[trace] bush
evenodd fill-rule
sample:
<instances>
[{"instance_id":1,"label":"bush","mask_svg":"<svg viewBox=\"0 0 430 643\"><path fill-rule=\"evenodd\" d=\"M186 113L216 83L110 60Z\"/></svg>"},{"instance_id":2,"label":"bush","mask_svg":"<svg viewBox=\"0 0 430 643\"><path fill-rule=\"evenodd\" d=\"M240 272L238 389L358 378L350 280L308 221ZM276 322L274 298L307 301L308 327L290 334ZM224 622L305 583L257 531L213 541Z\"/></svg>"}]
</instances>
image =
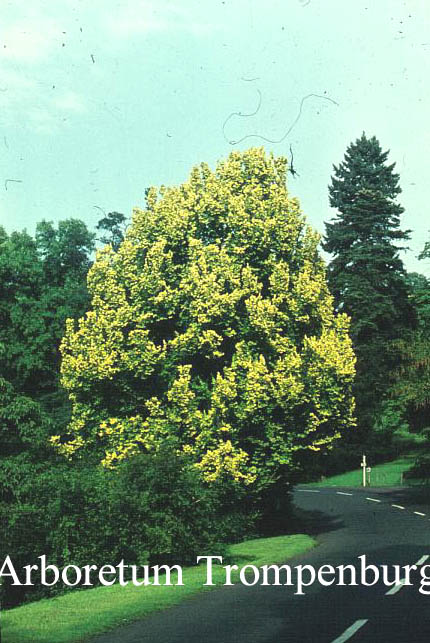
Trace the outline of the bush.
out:
<instances>
[{"instance_id":1,"label":"bush","mask_svg":"<svg viewBox=\"0 0 430 643\"><path fill-rule=\"evenodd\" d=\"M414 465L411 469L404 474L406 478L411 479L417 479L424 482L428 483L430 480L430 453L423 453L418 456Z\"/></svg>"},{"instance_id":2,"label":"bush","mask_svg":"<svg viewBox=\"0 0 430 643\"><path fill-rule=\"evenodd\" d=\"M3 461L0 467L1 489L0 553L2 560L9 553L17 571L25 565L38 563L37 557L45 553L49 562L60 568L68 564L116 565L123 559L128 564L193 564L197 555L224 555L225 549L223 542L242 539L251 533L254 516L237 509L242 493L236 484L207 486L193 467L189 467L186 459L167 449L155 455L139 455L112 471L80 464L56 463L46 469L32 463L23 457ZM57 592L63 588L13 587L5 583L4 603L9 606ZM12 487L7 481L15 471Z\"/></svg>"}]
</instances>

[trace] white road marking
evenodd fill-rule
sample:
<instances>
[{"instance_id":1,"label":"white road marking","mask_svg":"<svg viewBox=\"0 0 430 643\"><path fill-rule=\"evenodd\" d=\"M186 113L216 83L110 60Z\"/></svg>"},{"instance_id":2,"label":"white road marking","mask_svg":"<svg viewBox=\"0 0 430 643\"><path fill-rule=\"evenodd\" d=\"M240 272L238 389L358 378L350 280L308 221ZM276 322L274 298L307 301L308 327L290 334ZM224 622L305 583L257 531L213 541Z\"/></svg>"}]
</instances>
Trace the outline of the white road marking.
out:
<instances>
[{"instance_id":1,"label":"white road marking","mask_svg":"<svg viewBox=\"0 0 430 643\"><path fill-rule=\"evenodd\" d=\"M345 630L342 635L332 641L332 643L343 643L349 639L364 625L368 622L368 619L362 619L358 620Z\"/></svg>"},{"instance_id":2,"label":"white road marking","mask_svg":"<svg viewBox=\"0 0 430 643\"><path fill-rule=\"evenodd\" d=\"M400 505L394 504L392 504L392 507L404 510L405 508L405 507Z\"/></svg>"},{"instance_id":3,"label":"white road marking","mask_svg":"<svg viewBox=\"0 0 430 643\"><path fill-rule=\"evenodd\" d=\"M366 500L375 502L380 503L381 501L381 500L368 497L366 497Z\"/></svg>"},{"instance_id":4,"label":"white road marking","mask_svg":"<svg viewBox=\"0 0 430 643\"><path fill-rule=\"evenodd\" d=\"M406 581L406 579L401 579L399 584L392 586L386 593L386 595L393 595L397 593L404 585Z\"/></svg>"},{"instance_id":5,"label":"white road marking","mask_svg":"<svg viewBox=\"0 0 430 643\"><path fill-rule=\"evenodd\" d=\"M320 491L318 490L301 489L300 489L296 490L299 491L311 493L320 493Z\"/></svg>"},{"instance_id":6,"label":"white road marking","mask_svg":"<svg viewBox=\"0 0 430 643\"><path fill-rule=\"evenodd\" d=\"M335 492L339 495L351 496L354 494L345 492L341 492L337 491L339 492Z\"/></svg>"},{"instance_id":7,"label":"white road marking","mask_svg":"<svg viewBox=\"0 0 430 643\"><path fill-rule=\"evenodd\" d=\"M414 511L415 514L420 516L424 516L427 514L418 511Z\"/></svg>"},{"instance_id":8,"label":"white road marking","mask_svg":"<svg viewBox=\"0 0 430 643\"><path fill-rule=\"evenodd\" d=\"M414 564L417 566L422 565L429 557L429 555L424 555Z\"/></svg>"},{"instance_id":9,"label":"white road marking","mask_svg":"<svg viewBox=\"0 0 430 643\"><path fill-rule=\"evenodd\" d=\"M393 595L397 593L403 587L406 582L406 579L401 579L399 584L392 586L386 593L386 595ZM429 555L423 555L415 564L415 566L419 566L423 564L429 557Z\"/></svg>"}]
</instances>

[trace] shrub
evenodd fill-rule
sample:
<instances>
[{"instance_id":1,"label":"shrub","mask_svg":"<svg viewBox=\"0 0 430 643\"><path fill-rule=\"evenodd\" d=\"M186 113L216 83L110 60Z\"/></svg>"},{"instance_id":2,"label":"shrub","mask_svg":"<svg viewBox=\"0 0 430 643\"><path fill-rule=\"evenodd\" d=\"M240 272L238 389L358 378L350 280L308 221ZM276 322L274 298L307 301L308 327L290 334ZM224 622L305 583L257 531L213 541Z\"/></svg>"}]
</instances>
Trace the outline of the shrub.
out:
<instances>
[{"instance_id":1,"label":"shrub","mask_svg":"<svg viewBox=\"0 0 430 643\"><path fill-rule=\"evenodd\" d=\"M76 463L56 463L46 469L24 458L3 460L0 467L1 490L0 553L2 560L9 553L16 568L37 563L37 557L45 553L49 562L60 567L70 564L116 565L123 559L128 564L164 563L193 564L197 555L225 553L225 541L239 540L248 534L255 515L246 516L240 505L240 489L235 485L208 485L203 482L197 471L184 462L185 458L165 449L154 455L142 454L121 465L114 471ZM12 587L5 582L5 604L10 605L60 591L60 586L51 589L38 586L31 588ZM14 476L12 486L7 481L12 472Z\"/></svg>"}]
</instances>

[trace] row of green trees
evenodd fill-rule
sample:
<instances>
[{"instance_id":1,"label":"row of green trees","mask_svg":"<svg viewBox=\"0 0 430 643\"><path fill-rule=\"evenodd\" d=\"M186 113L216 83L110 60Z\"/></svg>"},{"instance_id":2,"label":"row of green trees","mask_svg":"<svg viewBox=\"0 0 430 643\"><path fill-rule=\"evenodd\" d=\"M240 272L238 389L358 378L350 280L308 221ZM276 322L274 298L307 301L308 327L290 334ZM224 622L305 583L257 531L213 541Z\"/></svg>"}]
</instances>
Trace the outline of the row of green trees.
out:
<instances>
[{"instance_id":1,"label":"row of green trees","mask_svg":"<svg viewBox=\"0 0 430 643\"><path fill-rule=\"evenodd\" d=\"M364 135L349 147L344 160L335 170L329 190L336 217L327 227L323 248L333 256L327 270L317 248L321 238L307 225L297 200L287 193L285 159L267 156L261 148L233 153L212 171L205 163L193 170L188 181L179 187L146 190L146 209L135 211L129 227L123 214L114 212L102 217L94 234L79 220L38 224L34 238L25 232L0 233L0 550L26 565L43 552L57 565L96 563L189 562L196 553L222 551L222 544L262 530L288 528L287 490L294 481L356 462L358 446L386 458L396 449L425 443L428 412L430 289L426 277L406 274L399 253L409 233L400 231L399 180L377 140ZM34 595L9 587L6 602L12 605Z\"/></svg>"}]
</instances>

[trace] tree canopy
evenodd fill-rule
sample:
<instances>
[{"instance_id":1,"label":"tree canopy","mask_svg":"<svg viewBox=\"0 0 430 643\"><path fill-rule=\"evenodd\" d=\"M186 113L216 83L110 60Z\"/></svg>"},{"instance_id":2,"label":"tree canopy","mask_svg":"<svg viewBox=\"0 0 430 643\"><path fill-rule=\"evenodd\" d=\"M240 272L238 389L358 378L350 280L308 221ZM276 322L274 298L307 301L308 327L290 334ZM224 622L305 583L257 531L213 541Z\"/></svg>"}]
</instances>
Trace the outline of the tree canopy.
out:
<instances>
[{"instance_id":1,"label":"tree canopy","mask_svg":"<svg viewBox=\"0 0 430 643\"><path fill-rule=\"evenodd\" d=\"M56 228L51 222L43 221L37 225L34 239L25 231L8 234L0 227L0 374L12 387L16 395L22 394L40 403L50 411L56 421L67 422L69 403L59 385L59 345L64 332L66 318L79 317L88 306L86 277L91 261L90 256L94 246L94 236L82 221L75 219L60 221Z\"/></svg>"},{"instance_id":2,"label":"tree canopy","mask_svg":"<svg viewBox=\"0 0 430 643\"><path fill-rule=\"evenodd\" d=\"M394 395L403 399L409 408L409 420L415 430L429 428L430 422L430 281L423 275L411 272L407 277L411 292L412 300L416 308L418 319L418 326L414 333L407 340L403 340L399 344L402 356L401 366L398 370L397 376L393 391Z\"/></svg>"},{"instance_id":3,"label":"tree canopy","mask_svg":"<svg viewBox=\"0 0 430 643\"><path fill-rule=\"evenodd\" d=\"M98 239L103 243L112 245L112 247L116 252L124 238L124 233L126 226L126 215L114 211L107 214L101 219L99 221L96 227L97 230L104 231L103 236Z\"/></svg>"},{"instance_id":4,"label":"tree canopy","mask_svg":"<svg viewBox=\"0 0 430 643\"><path fill-rule=\"evenodd\" d=\"M357 414L362 426L370 428L377 407L388 387L392 370L398 366L399 354L392 344L416 326L414 308L409 298L409 290L402 261L399 255L401 244L409 238L409 231L400 230L400 217L404 208L395 200L401 191L399 184L399 175L393 172L394 164L387 164L388 151L383 152L376 137L368 138L364 134L348 146L343 162L334 167L334 173L329 189L330 205L338 211L331 223L326 223L326 233L323 248L333 256L328 269L329 286L334 296L337 310L345 312L351 317L351 335L357 356L357 378L355 390L357 398Z\"/></svg>"},{"instance_id":5,"label":"tree canopy","mask_svg":"<svg viewBox=\"0 0 430 643\"><path fill-rule=\"evenodd\" d=\"M146 209L134 211L133 221L116 253L110 245L99 252L87 278L91 307L77 324L69 319L62 347L62 381L72 400L73 414L67 433L53 437L54 445L68 457L93 456L109 467L140 451L154 452L168 442L190 456L207 481L226 476L248 484L256 479L261 484L290 473L300 464L300 453L323 449L354 424L351 388L355 369L355 358L348 333L348 316L334 313L333 301L327 287L324 263L318 252L319 237L306 223L297 200L287 195L285 159L266 155L262 149L251 149L242 153L234 152L213 171L205 164L192 170L189 180L181 186L147 190Z\"/></svg>"}]
</instances>

